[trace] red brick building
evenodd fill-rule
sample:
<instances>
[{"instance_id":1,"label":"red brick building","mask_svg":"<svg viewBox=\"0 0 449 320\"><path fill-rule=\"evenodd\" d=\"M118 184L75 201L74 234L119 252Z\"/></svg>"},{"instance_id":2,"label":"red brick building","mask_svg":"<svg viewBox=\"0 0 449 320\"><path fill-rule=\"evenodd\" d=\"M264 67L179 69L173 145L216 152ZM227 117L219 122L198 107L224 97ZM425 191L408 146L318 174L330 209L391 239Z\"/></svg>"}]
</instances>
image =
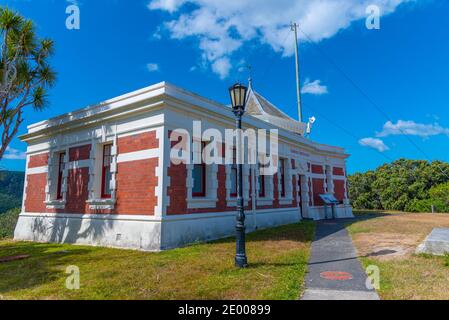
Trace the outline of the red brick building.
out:
<instances>
[{"instance_id":1,"label":"red brick building","mask_svg":"<svg viewBox=\"0 0 449 320\"><path fill-rule=\"evenodd\" d=\"M115 98L98 105L86 108L29 126L27 133L20 138L28 144L23 206L15 234L15 239L51 242L76 243L157 251L201 240L208 240L233 235L236 198L235 181L235 166L231 164L174 164L171 160L171 149L174 144L170 139L170 133L180 128L192 133L194 121L201 121L203 130L212 129L221 132L234 126L234 117L229 107L214 102L166 83L159 84ZM339 217L352 217L352 212L347 195L346 162L347 154L340 148L315 143L303 137L304 125L293 120L257 93L251 89L249 93L248 110L243 122L244 128L278 130L279 169L274 175L261 175L257 164L244 164L244 193L248 231L296 222L304 218L323 219L326 214L320 194L333 194L341 202L334 213ZM227 153L234 153L223 142L213 139L206 142L216 144L223 159Z\"/></svg>"}]
</instances>

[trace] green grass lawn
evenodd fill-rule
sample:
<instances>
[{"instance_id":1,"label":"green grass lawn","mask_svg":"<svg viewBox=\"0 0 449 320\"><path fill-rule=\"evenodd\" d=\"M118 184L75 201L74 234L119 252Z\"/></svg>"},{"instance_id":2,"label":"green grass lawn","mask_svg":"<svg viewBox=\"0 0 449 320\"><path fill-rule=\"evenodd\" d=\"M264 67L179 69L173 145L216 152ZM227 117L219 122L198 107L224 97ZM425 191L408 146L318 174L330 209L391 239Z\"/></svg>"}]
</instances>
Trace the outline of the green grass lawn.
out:
<instances>
[{"instance_id":1,"label":"green grass lawn","mask_svg":"<svg viewBox=\"0 0 449 320\"><path fill-rule=\"evenodd\" d=\"M0 241L0 257L24 254L31 255L28 259L0 264L0 299L297 299L302 292L311 242L315 229L314 222L301 223L255 232L247 236L247 251L250 267L243 270L236 269L233 264L235 243L233 238L157 253L148 253L135 251L81 246L19 242L8 240ZM81 288L77 290L68 290L65 286L67 276L66 269L70 265L79 266Z\"/></svg>"}]
</instances>

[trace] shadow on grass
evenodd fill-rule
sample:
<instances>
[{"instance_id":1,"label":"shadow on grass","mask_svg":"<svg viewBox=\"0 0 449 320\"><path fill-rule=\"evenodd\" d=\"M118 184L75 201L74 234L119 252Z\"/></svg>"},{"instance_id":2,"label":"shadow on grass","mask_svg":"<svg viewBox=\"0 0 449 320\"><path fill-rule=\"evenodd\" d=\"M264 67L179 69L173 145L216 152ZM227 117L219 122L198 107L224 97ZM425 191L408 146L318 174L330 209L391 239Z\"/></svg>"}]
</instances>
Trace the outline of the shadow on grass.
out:
<instances>
[{"instance_id":1,"label":"shadow on grass","mask_svg":"<svg viewBox=\"0 0 449 320\"><path fill-rule=\"evenodd\" d=\"M91 250L82 248L72 247L69 249L65 246L57 244L46 244L27 242L10 242L0 244L0 257L14 256L19 255L29 255L29 258L22 260L0 263L0 293L5 293L25 289L31 289L40 285L58 280L65 276L65 268L70 265L74 256L79 256L91 252Z\"/></svg>"},{"instance_id":2,"label":"shadow on grass","mask_svg":"<svg viewBox=\"0 0 449 320\"><path fill-rule=\"evenodd\" d=\"M304 221L294 224L287 225L266 229L260 229L246 234L246 242L271 241L291 241L307 243L308 242L313 241L314 237L315 229L315 222L311 221ZM235 243L235 237L228 237L225 238L208 242L206 242L210 244L217 243Z\"/></svg>"}]
</instances>

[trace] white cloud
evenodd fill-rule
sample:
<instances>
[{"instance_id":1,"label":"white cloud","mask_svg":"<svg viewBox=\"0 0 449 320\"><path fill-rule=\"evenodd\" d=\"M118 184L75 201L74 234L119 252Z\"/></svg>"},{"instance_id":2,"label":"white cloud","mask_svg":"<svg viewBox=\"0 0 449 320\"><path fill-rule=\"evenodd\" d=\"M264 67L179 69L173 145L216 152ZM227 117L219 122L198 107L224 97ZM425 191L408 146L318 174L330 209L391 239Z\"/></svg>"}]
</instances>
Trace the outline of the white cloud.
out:
<instances>
[{"instance_id":1,"label":"white cloud","mask_svg":"<svg viewBox=\"0 0 449 320\"><path fill-rule=\"evenodd\" d=\"M321 85L321 81L319 80L317 80L310 82L310 80L308 79L306 80L301 92L304 94L322 95L328 93L327 86L323 85Z\"/></svg>"},{"instance_id":2,"label":"white cloud","mask_svg":"<svg viewBox=\"0 0 449 320\"><path fill-rule=\"evenodd\" d=\"M396 124L389 121L384 124L382 131L376 134L377 137L385 137L393 135L407 135L418 136L424 138L432 136L441 135L449 135L449 128L445 128L436 123L432 124L423 124L417 123L413 121L409 121L399 120Z\"/></svg>"},{"instance_id":3,"label":"white cloud","mask_svg":"<svg viewBox=\"0 0 449 320\"><path fill-rule=\"evenodd\" d=\"M186 0L153 0L148 4L148 8L151 10L164 10L169 12L173 12L177 10L180 6L187 2Z\"/></svg>"},{"instance_id":4,"label":"white cloud","mask_svg":"<svg viewBox=\"0 0 449 320\"><path fill-rule=\"evenodd\" d=\"M148 71L150 72L154 72L159 71L159 65L155 63L148 63L147 66L146 65Z\"/></svg>"},{"instance_id":5,"label":"white cloud","mask_svg":"<svg viewBox=\"0 0 449 320\"><path fill-rule=\"evenodd\" d=\"M273 50L285 56L293 55L293 41L285 41L288 34L290 21L296 21L300 26L299 34L301 42L318 41L332 37L341 30L347 28L353 22L367 17L366 8L370 5L378 5L383 15L394 12L400 4L414 0L269 0L262 1L208 0L151 0L148 5L149 10L161 10L169 13L168 20L164 22L163 26L168 32L171 38L180 40L190 37L198 39L203 59L212 66L217 60L225 58L232 59L234 53L242 47L248 41L256 40L260 43L269 45Z\"/></svg>"},{"instance_id":6,"label":"white cloud","mask_svg":"<svg viewBox=\"0 0 449 320\"><path fill-rule=\"evenodd\" d=\"M4 159L13 160L22 160L26 159L26 153L19 150L13 148L7 147L5 154L3 156Z\"/></svg>"},{"instance_id":7,"label":"white cloud","mask_svg":"<svg viewBox=\"0 0 449 320\"><path fill-rule=\"evenodd\" d=\"M373 138L364 138L360 140L359 139L359 144L363 146L368 147L375 149L380 152L384 152L388 150L389 150L389 148L381 139Z\"/></svg>"},{"instance_id":8,"label":"white cloud","mask_svg":"<svg viewBox=\"0 0 449 320\"><path fill-rule=\"evenodd\" d=\"M217 60L212 63L212 70L217 74L218 74L221 79L222 79L226 78L229 74L231 68L231 64L229 58L225 57Z\"/></svg>"}]
</instances>

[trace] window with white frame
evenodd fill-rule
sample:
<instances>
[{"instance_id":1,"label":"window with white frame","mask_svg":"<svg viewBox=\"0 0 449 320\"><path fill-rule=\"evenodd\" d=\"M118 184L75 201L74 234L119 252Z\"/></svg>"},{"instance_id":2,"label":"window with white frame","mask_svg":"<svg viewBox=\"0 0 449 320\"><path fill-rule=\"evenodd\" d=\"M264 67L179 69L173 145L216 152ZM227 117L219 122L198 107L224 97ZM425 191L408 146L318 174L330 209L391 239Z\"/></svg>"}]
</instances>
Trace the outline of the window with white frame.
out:
<instances>
[{"instance_id":1,"label":"window with white frame","mask_svg":"<svg viewBox=\"0 0 449 320\"><path fill-rule=\"evenodd\" d=\"M210 143L214 143L216 142L193 141L192 154L193 163L187 165L187 179L186 183L187 189L187 204L188 208L214 208L218 200L217 197L218 182L217 177L218 169L218 165L214 163L210 164L206 163L205 159L203 159L203 152Z\"/></svg>"},{"instance_id":2,"label":"window with white frame","mask_svg":"<svg viewBox=\"0 0 449 320\"><path fill-rule=\"evenodd\" d=\"M259 171L258 178L258 187L259 185L258 196L260 198L265 198L266 196L266 195L265 176L260 163L258 165L258 173Z\"/></svg>"},{"instance_id":3,"label":"window with white frame","mask_svg":"<svg viewBox=\"0 0 449 320\"><path fill-rule=\"evenodd\" d=\"M102 170L101 183L102 181L101 188L101 198L104 199L110 199L112 194L111 189L112 171L111 173L112 155L111 153L112 149L112 144L107 144L103 146L102 159Z\"/></svg>"},{"instance_id":4,"label":"window with white frame","mask_svg":"<svg viewBox=\"0 0 449 320\"><path fill-rule=\"evenodd\" d=\"M88 202L91 209L113 209L115 204L115 181L117 162L116 148L113 141L105 143L97 143L93 142L92 144L90 172L89 191L89 198Z\"/></svg>"},{"instance_id":5,"label":"window with white frame","mask_svg":"<svg viewBox=\"0 0 449 320\"><path fill-rule=\"evenodd\" d=\"M201 142L200 146L199 155L198 159L200 163L193 164L192 177L193 181L192 192L192 196L196 198L206 197L206 165L202 156L203 151L206 146L206 142Z\"/></svg>"},{"instance_id":6,"label":"window with white frame","mask_svg":"<svg viewBox=\"0 0 449 320\"><path fill-rule=\"evenodd\" d=\"M56 196L56 200L60 201L63 200L63 194L62 190L63 184L65 165L65 159L66 153L62 152L58 154L58 172L57 179Z\"/></svg>"},{"instance_id":7,"label":"window with white frame","mask_svg":"<svg viewBox=\"0 0 449 320\"><path fill-rule=\"evenodd\" d=\"M66 184L67 176L66 159L67 161L66 151L51 152L51 156L49 159L46 192L45 190L46 195L45 202L47 209L64 209L66 201L66 193L67 189Z\"/></svg>"},{"instance_id":8,"label":"window with white frame","mask_svg":"<svg viewBox=\"0 0 449 320\"><path fill-rule=\"evenodd\" d=\"M285 169L285 159L281 158L280 160L279 158L279 176L280 174L279 181L279 189L280 197L285 198L286 196L286 188Z\"/></svg>"}]
</instances>

